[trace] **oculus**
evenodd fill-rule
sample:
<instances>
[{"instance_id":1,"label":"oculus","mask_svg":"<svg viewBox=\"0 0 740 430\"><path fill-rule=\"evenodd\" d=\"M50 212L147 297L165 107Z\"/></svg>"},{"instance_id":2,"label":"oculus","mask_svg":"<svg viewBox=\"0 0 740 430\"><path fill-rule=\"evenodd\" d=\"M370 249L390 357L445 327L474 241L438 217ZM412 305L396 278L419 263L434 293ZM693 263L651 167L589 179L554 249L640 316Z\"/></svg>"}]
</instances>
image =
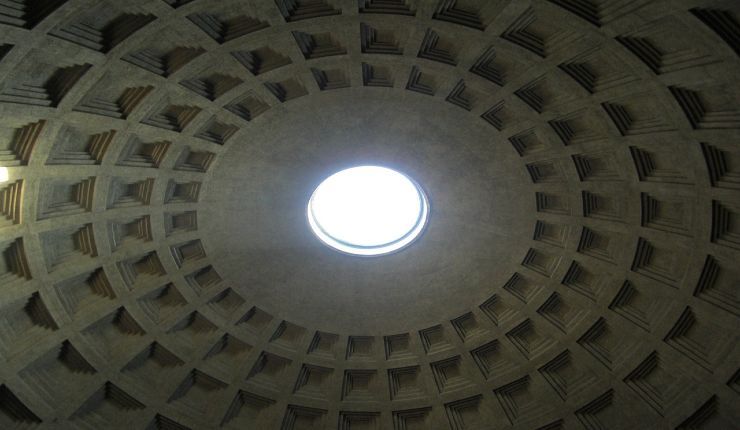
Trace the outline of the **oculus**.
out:
<instances>
[{"instance_id":1,"label":"oculus","mask_svg":"<svg viewBox=\"0 0 740 430\"><path fill-rule=\"evenodd\" d=\"M308 222L313 232L322 242L334 249L345 253L362 256L374 256L387 254L401 249L412 243L423 232L429 213L429 205L426 196L420 186L406 175L391 169L379 166L357 166L340 171L325 179L314 191L307 205L307 214Z\"/></svg>"}]
</instances>

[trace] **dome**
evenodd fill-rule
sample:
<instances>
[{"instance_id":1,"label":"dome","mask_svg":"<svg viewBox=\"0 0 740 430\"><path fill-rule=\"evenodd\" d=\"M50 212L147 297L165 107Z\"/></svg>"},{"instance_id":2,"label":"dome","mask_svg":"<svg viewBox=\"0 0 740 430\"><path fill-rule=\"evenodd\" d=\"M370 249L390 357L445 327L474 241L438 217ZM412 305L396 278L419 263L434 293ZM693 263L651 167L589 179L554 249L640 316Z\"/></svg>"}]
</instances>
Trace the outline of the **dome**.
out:
<instances>
[{"instance_id":1,"label":"dome","mask_svg":"<svg viewBox=\"0 0 740 430\"><path fill-rule=\"evenodd\" d=\"M740 353L738 349L740 257L740 3L727 0L654 1L635 0L0 0L0 419L0 429L394 429L730 429L740 422ZM381 247L373 258L334 248L348 239L310 216L312 198L333 175L358 166L373 166L397 173L396 191L409 191L411 216L391 237L365 231L350 245Z\"/></svg>"}]
</instances>

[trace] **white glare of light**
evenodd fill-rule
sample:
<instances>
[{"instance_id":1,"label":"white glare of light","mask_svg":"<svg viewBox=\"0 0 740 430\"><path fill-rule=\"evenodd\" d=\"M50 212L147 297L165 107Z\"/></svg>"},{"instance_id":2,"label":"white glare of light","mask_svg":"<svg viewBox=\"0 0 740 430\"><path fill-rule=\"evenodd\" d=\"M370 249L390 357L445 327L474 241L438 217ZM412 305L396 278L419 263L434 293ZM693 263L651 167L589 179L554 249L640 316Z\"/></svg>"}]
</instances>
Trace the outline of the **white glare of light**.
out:
<instances>
[{"instance_id":1,"label":"white glare of light","mask_svg":"<svg viewBox=\"0 0 740 430\"><path fill-rule=\"evenodd\" d=\"M394 251L410 243L423 229L428 212L428 204L426 198L418 185L403 174L384 167L374 166L361 166L341 171L331 176L320 184L309 201L308 210L309 223L315 234L328 245L345 252L360 255L378 255Z\"/></svg>"},{"instance_id":2,"label":"white glare of light","mask_svg":"<svg viewBox=\"0 0 740 430\"><path fill-rule=\"evenodd\" d=\"M3 183L8 181L9 179L9 172L7 167L0 167L0 183Z\"/></svg>"}]
</instances>

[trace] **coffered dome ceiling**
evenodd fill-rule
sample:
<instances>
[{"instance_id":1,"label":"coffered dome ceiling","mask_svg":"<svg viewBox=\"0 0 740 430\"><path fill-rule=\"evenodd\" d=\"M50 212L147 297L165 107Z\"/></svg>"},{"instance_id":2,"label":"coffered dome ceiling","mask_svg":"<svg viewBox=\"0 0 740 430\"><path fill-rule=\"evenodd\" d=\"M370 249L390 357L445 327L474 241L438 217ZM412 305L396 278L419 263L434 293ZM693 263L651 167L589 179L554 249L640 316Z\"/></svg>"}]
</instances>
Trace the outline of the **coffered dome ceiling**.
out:
<instances>
[{"instance_id":1,"label":"coffered dome ceiling","mask_svg":"<svg viewBox=\"0 0 740 430\"><path fill-rule=\"evenodd\" d=\"M740 352L737 345L740 310L740 45L739 4L732 0L169 0L0 0L0 164L10 175L0 188L0 427L54 429L506 429L730 429L740 423ZM424 235L402 252L373 258L350 257L327 248L309 231L304 210L314 188L333 172L361 164L384 165L406 173L422 184L432 211Z\"/></svg>"}]
</instances>

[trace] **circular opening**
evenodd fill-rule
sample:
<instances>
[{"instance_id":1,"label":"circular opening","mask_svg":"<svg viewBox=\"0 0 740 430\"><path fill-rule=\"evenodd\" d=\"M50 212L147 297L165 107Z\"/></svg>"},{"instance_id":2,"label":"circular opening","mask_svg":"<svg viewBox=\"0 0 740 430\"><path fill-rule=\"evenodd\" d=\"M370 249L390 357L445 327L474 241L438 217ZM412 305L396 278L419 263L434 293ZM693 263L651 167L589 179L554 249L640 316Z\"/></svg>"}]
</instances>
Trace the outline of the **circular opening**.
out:
<instances>
[{"instance_id":1,"label":"circular opening","mask_svg":"<svg viewBox=\"0 0 740 430\"><path fill-rule=\"evenodd\" d=\"M429 211L427 199L419 185L402 173L381 166L359 166L340 171L325 179L315 190L309 201L307 211L308 220L312 230L324 243L337 250L351 254L365 256L381 255L396 251L410 244L422 231L427 219Z\"/></svg>"}]
</instances>

